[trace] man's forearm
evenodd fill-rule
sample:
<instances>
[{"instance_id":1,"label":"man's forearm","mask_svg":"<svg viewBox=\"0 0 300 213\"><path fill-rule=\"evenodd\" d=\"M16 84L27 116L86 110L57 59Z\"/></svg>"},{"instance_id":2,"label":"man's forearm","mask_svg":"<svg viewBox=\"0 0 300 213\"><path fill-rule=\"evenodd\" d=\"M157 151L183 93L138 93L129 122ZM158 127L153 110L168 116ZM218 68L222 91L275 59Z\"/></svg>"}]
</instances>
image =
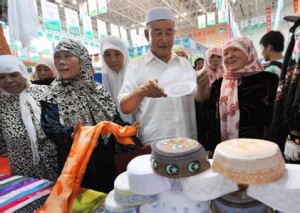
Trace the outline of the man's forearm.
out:
<instances>
[{"instance_id":1,"label":"man's forearm","mask_svg":"<svg viewBox=\"0 0 300 213\"><path fill-rule=\"evenodd\" d=\"M120 107L121 111L125 114L129 114L134 113L141 103L145 97L143 93L139 87L138 87L131 93L130 94L123 97L122 98L120 101Z\"/></svg>"}]
</instances>

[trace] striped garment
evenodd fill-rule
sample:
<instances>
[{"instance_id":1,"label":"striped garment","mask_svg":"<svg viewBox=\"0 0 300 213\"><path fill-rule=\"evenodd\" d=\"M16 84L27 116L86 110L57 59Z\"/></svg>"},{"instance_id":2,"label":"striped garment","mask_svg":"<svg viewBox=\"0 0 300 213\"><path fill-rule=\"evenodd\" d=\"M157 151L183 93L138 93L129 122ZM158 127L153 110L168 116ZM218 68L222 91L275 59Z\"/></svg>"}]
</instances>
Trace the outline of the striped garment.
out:
<instances>
[{"instance_id":1,"label":"striped garment","mask_svg":"<svg viewBox=\"0 0 300 213\"><path fill-rule=\"evenodd\" d=\"M0 212L13 212L27 205L32 203L45 196L49 194L54 183L50 181L44 179L40 180L35 178L31 178L20 176L16 176L10 175L0 174Z\"/></svg>"}]
</instances>

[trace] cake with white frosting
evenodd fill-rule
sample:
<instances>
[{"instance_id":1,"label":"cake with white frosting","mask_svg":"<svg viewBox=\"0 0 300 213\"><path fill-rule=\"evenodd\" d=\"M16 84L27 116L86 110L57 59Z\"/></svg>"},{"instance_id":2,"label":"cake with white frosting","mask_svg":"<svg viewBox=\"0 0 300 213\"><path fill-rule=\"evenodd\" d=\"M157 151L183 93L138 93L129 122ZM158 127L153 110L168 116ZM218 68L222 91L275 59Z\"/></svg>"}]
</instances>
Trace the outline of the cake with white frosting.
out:
<instances>
[{"instance_id":1,"label":"cake with white frosting","mask_svg":"<svg viewBox=\"0 0 300 213\"><path fill-rule=\"evenodd\" d=\"M204 171L210 167L210 166L206 152L202 145L198 142L192 139L186 138L171 138L169 139L165 139L154 144L152 148L151 165L153 169L157 174L170 178L176 178L187 177L198 174Z\"/></svg>"},{"instance_id":2,"label":"cake with white frosting","mask_svg":"<svg viewBox=\"0 0 300 213\"><path fill-rule=\"evenodd\" d=\"M239 184L261 184L274 182L282 177L284 172L285 162L282 155L280 150L277 144L268 141L255 139L231 139L218 144L214 152L212 168L214 171L219 173L233 180Z\"/></svg>"}]
</instances>

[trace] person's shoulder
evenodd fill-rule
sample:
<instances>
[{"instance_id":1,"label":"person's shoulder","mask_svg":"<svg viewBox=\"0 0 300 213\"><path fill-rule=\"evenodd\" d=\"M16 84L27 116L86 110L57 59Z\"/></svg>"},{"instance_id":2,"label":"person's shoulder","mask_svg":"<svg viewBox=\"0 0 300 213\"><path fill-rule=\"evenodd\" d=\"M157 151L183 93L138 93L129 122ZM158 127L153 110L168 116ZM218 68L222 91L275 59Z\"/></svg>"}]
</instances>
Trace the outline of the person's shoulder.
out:
<instances>
[{"instance_id":1,"label":"person's shoulder","mask_svg":"<svg viewBox=\"0 0 300 213\"><path fill-rule=\"evenodd\" d=\"M274 80L278 79L278 76L275 74L271 72L263 71L259 72L258 73L253 75L254 78L265 79L276 79Z\"/></svg>"},{"instance_id":2,"label":"person's shoulder","mask_svg":"<svg viewBox=\"0 0 300 213\"><path fill-rule=\"evenodd\" d=\"M277 74L272 73L267 71L263 71L259 72L253 75L247 76L244 78L244 80L256 83L258 84L261 83L273 82L273 83L277 84L279 79Z\"/></svg>"}]
</instances>

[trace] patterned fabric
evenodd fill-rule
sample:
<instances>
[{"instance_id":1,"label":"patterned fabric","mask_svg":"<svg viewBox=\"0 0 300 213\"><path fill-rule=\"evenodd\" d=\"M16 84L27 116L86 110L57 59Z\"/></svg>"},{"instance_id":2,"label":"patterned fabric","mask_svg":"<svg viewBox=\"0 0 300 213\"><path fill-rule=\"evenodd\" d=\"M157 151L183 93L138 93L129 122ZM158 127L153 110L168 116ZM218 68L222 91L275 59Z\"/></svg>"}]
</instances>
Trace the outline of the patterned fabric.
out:
<instances>
[{"instance_id":1,"label":"patterned fabric","mask_svg":"<svg viewBox=\"0 0 300 213\"><path fill-rule=\"evenodd\" d=\"M76 197L80 191L80 185L84 176L86 169L93 151L97 143L99 135L102 133L107 134L112 133L115 137L118 142L125 145L133 145L134 143L130 137L135 135L137 131L137 126L130 126L122 127L114 123L105 121L99 123L95 126L82 126L81 122L77 126L78 130L76 132L74 137L74 141L66 163L60 176L55 184L51 193L49 197L43 207L36 212L50 213L55 212L69 212Z\"/></svg>"},{"instance_id":2,"label":"patterned fabric","mask_svg":"<svg viewBox=\"0 0 300 213\"><path fill-rule=\"evenodd\" d=\"M33 178L26 177L20 176L13 176L0 174L0 212L14 212L18 210L21 212L31 212L41 204L37 201L41 198L50 194L51 188L53 186L53 182L44 179L40 180ZM26 206L29 208L22 208Z\"/></svg>"},{"instance_id":3,"label":"patterned fabric","mask_svg":"<svg viewBox=\"0 0 300 213\"><path fill-rule=\"evenodd\" d=\"M11 52L6 40L6 38L5 38L3 30L1 24L0 27L0 55L11 54Z\"/></svg>"},{"instance_id":4,"label":"patterned fabric","mask_svg":"<svg viewBox=\"0 0 300 213\"><path fill-rule=\"evenodd\" d=\"M93 80L92 65L90 57L86 48L82 45L73 40L69 39L60 42L55 49L55 54L61 51L65 51L74 55L80 59L81 71L75 78L66 80L61 78L60 76L54 80L50 87L51 91L45 98L45 101L58 105L61 124L67 127L73 127L80 118L85 125L94 125L95 122L97 123L105 120L112 121L115 114L115 104L111 97L103 85L98 83ZM93 118L90 116L93 115ZM95 119L94 123L93 119Z\"/></svg>"},{"instance_id":5,"label":"patterned fabric","mask_svg":"<svg viewBox=\"0 0 300 213\"><path fill-rule=\"evenodd\" d=\"M234 38L226 42L223 49L223 58L224 56L224 51L230 48L237 48L243 51L246 55L248 59L246 66L238 71L232 72L225 70L224 77L221 88L220 102L219 102L221 122L221 136L222 141L229 139L238 138L239 134L239 126L240 116L238 98L238 85L239 79L243 76L247 76L252 75L263 70L263 68L258 60L257 53L253 44L252 41L245 37L237 37L239 38Z\"/></svg>"},{"instance_id":6,"label":"patterned fabric","mask_svg":"<svg viewBox=\"0 0 300 213\"><path fill-rule=\"evenodd\" d=\"M206 51L206 61L204 63L204 68L206 71L208 75L209 79L209 86L217 79L223 76L223 67L221 62L217 70L212 69L210 62L210 59L212 55L216 55L222 57L222 49L220 48L210 48L210 49Z\"/></svg>"},{"instance_id":7,"label":"patterned fabric","mask_svg":"<svg viewBox=\"0 0 300 213\"><path fill-rule=\"evenodd\" d=\"M33 160L35 164L39 164L40 157L38 152L36 135L35 128L32 121L32 113L40 123L40 116L41 112L34 99L27 91L31 86L31 84L28 71L23 62L16 57L11 55L2 55L0 58L0 74L10 74L16 72L18 72L22 77L26 79L26 87L18 94L19 98L19 107L21 112L22 122L27 125L24 125L28 133L31 145L31 149L33 154ZM2 91L2 95L9 96L14 95L7 92L0 88L0 91ZM30 110L33 110L31 115Z\"/></svg>"},{"instance_id":8,"label":"patterned fabric","mask_svg":"<svg viewBox=\"0 0 300 213\"><path fill-rule=\"evenodd\" d=\"M296 135L300 140L300 62L300 20L298 20L290 30L292 34L291 38L284 57L280 79L279 85L277 90L277 94L275 104L272 125L272 138L280 147L283 153L286 140L289 134ZM300 161L296 161L294 162L300 164Z\"/></svg>"},{"instance_id":9,"label":"patterned fabric","mask_svg":"<svg viewBox=\"0 0 300 213\"><path fill-rule=\"evenodd\" d=\"M26 128L26 126L22 119L20 108L20 97L11 95L2 95L0 98L0 129L2 133L0 136L0 144L3 144L6 148L12 174L16 174L31 177L42 178L46 178L54 181L58 176L57 153L54 144L46 138L41 128L38 118L34 115L32 107L28 106L32 119L33 125L35 129L37 141L37 147L41 161L37 164L34 163L33 154L31 147L30 138ZM39 106L39 101L43 98L43 93L47 90L47 86L42 86L36 85L27 89L27 93L35 100L37 105Z\"/></svg>"}]
</instances>

